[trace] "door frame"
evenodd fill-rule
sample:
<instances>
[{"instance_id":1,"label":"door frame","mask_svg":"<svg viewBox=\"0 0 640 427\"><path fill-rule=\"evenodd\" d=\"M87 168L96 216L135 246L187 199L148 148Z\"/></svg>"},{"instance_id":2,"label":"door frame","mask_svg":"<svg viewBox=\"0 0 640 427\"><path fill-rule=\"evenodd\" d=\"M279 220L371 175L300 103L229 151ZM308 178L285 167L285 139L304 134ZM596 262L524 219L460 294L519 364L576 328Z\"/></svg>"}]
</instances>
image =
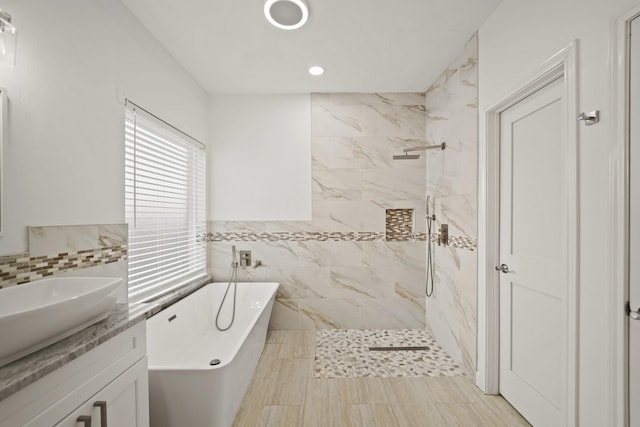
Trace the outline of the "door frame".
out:
<instances>
[{"instance_id":1,"label":"door frame","mask_svg":"<svg viewBox=\"0 0 640 427\"><path fill-rule=\"evenodd\" d=\"M630 24L632 20L640 15L640 2L613 17L611 25L611 115L612 119L609 161L609 181L610 231L609 252L610 278L613 292L609 303L611 328L610 339L610 392L609 415L610 425L629 426L629 408L628 353L629 349L627 317L625 307L629 297L629 278L628 274L629 262L628 236L629 206L628 192L629 188L629 104Z\"/></svg>"},{"instance_id":2,"label":"door frame","mask_svg":"<svg viewBox=\"0 0 640 427\"><path fill-rule=\"evenodd\" d=\"M566 172L565 205L567 213L567 288L566 309L567 319L566 330L567 342L564 352L567 356L565 391L566 406L564 410L567 426L576 426L578 410L578 298L579 272L578 267L579 247L578 184L578 143L577 98L578 94L577 61L578 42L575 40L544 63L537 73L511 93L497 101L487 110L485 118L486 128L485 144L480 138L479 150L478 227L478 344L478 370L476 374L476 383L486 394L499 394L499 277L494 267L499 264L499 164L500 114L512 106L559 78L564 78L565 115L568 119L565 130L564 164Z\"/></svg>"}]
</instances>

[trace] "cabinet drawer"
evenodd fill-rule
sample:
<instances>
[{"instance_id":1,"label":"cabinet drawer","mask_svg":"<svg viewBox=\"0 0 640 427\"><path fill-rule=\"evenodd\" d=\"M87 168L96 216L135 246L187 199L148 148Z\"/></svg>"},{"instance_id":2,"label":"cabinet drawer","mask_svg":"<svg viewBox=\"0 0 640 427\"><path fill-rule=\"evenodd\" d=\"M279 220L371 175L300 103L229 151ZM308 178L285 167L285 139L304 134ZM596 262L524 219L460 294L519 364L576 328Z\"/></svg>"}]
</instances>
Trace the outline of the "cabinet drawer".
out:
<instances>
[{"instance_id":1,"label":"cabinet drawer","mask_svg":"<svg viewBox=\"0 0 640 427\"><path fill-rule=\"evenodd\" d=\"M91 421L91 427L148 427L149 423L148 412L148 390L147 359L146 356L114 380L58 423L47 411L27 424L26 427L46 426L77 427L84 425L79 420L80 416L88 417Z\"/></svg>"}]
</instances>

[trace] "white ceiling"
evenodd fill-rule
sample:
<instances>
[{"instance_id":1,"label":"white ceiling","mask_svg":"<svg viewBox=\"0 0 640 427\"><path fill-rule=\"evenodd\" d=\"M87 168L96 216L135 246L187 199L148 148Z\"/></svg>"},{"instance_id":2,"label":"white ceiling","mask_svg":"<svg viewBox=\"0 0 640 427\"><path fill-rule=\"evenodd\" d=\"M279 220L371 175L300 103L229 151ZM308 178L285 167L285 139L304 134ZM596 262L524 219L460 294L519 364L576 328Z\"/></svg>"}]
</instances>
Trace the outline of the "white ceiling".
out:
<instances>
[{"instance_id":1,"label":"white ceiling","mask_svg":"<svg viewBox=\"0 0 640 427\"><path fill-rule=\"evenodd\" d=\"M287 31L275 28L266 21L263 12L264 0L121 0L137 18L209 93L281 93L344 92L424 92L460 51L468 40L497 6L500 0L306 0L310 10L309 22L298 30ZM323 65L327 71L320 78L308 75L308 67L317 64Z\"/></svg>"}]
</instances>

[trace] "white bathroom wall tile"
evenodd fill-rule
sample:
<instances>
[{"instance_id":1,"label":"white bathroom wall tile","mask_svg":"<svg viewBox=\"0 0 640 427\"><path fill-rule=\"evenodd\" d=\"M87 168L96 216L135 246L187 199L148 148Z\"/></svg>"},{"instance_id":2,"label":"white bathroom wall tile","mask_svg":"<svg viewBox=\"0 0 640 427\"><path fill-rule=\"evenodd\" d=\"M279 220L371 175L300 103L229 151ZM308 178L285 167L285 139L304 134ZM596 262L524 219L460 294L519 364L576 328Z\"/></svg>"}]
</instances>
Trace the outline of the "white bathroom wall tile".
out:
<instances>
[{"instance_id":1,"label":"white bathroom wall tile","mask_svg":"<svg viewBox=\"0 0 640 427\"><path fill-rule=\"evenodd\" d=\"M208 228L209 232L253 232L257 233L265 231L265 222L247 221L208 221Z\"/></svg>"},{"instance_id":2,"label":"white bathroom wall tile","mask_svg":"<svg viewBox=\"0 0 640 427\"><path fill-rule=\"evenodd\" d=\"M296 267L298 263L297 247L296 242L280 241L274 242L238 242L238 250L252 250L253 263L257 260L261 260L263 264L268 266L289 267L287 266Z\"/></svg>"},{"instance_id":3,"label":"white bathroom wall tile","mask_svg":"<svg viewBox=\"0 0 640 427\"><path fill-rule=\"evenodd\" d=\"M363 107L361 120L363 127L362 135L407 137L424 138L426 130L424 116L425 110L423 105L400 106L381 104L374 104Z\"/></svg>"},{"instance_id":4,"label":"white bathroom wall tile","mask_svg":"<svg viewBox=\"0 0 640 427\"><path fill-rule=\"evenodd\" d=\"M436 198L436 216L438 226L443 223L449 224L449 234L452 236L468 236L472 237L477 235L477 209L476 211L477 202L475 199L476 193L471 194L459 194L446 197Z\"/></svg>"},{"instance_id":5,"label":"white bathroom wall tile","mask_svg":"<svg viewBox=\"0 0 640 427\"><path fill-rule=\"evenodd\" d=\"M477 115L477 36L474 36L448 68L427 91L425 99L426 115L426 136L429 141L447 141L447 150L441 153L427 152L426 161L427 193L435 197L437 224L448 223L450 235L467 237L473 239L477 237L477 142L478 138ZM455 360L461 362L469 375L475 372L475 342L477 314L477 261L475 252L448 247L436 246L435 255L436 279L434 296L427 299L427 318L436 338Z\"/></svg>"},{"instance_id":6,"label":"white bathroom wall tile","mask_svg":"<svg viewBox=\"0 0 640 427\"><path fill-rule=\"evenodd\" d=\"M284 268L280 267L267 266L265 267L260 267L260 281L273 282L281 283L278 292L278 297L289 299L312 298L324 298L330 296L330 288L329 269L322 267L288 267Z\"/></svg>"},{"instance_id":7,"label":"white bathroom wall tile","mask_svg":"<svg viewBox=\"0 0 640 427\"><path fill-rule=\"evenodd\" d=\"M360 215L360 204L351 201L339 200L319 200L314 201L312 209L314 226L325 231L361 231L362 218Z\"/></svg>"},{"instance_id":8,"label":"white bathroom wall tile","mask_svg":"<svg viewBox=\"0 0 640 427\"><path fill-rule=\"evenodd\" d=\"M116 246L127 245L128 241L128 224L111 224L107 225L98 225L98 235L99 245L102 247L109 247Z\"/></svg>"},{"instance_id":9,"label":"white bathroom wall tile","mask_svg":"<svg viewBox=\"0 0 640 427\"><path fill-rule=\"evenodd\" d=\"M362 176L362 181L363 191L362 196L364 200L385 200L414 199L419 200L423 199L426 191L424 170L413 168L405 169L374 169L364 170Z\"/></svg>"},{"instance_id":10,"label":"white bathroom wall tile","mask_svg":"<svg viewBox=\"0 0 640 427\"><path fill-rule=\"evenodd\" d=\"M344 267L360 267L363 261L362 250L363 242L349 241L326 241L322 242L316 241L307 241L303 242L297 242L298 261L300 266L314 266L331 267L335 266Z\"/></svg>"},{"instance_id":11,"label":"white bathroom wall tile","mask_svg":"<svg viewBox=\"0 0 640 427\"><path fill-rule=\"evenodd\" d=\"M354 298L358 299L375 298L394 298L396 294L393 284L383 281L372 269L365 267L335 267L331 269L331 294L332 298Z\"/></svg>"},{"instance_id":12,"label":"white bathroom wall tile","mask_svg":"<svg viewBox=\"0 0 640 427\"><path fill-rule=\"evenodd\" d=\"M334 141L337 139L344 139L349 140L349 137L312 137L311 142L312 168L312 174L315 169L327 170L332 168L332 162L334 146Z\"/></svg>"},{"instance_id":13,"label":"white bathroom wall tile","mask_svg":"<svg viewBox=\"0 0 640 427\"><path fill-rule=\"evenodd\" d=\"M362 174L360 170L354 169L323 170L315 168L313 172L312 183L312 194L313 200L358 200L362 199Z\"/></svg>"},{"instance_id":14,"label":"white bathroom wall tile","mask_svg":"<svg viewBox=\"0 0 640 427\"><path fill-rule=\"evenodd\" d=\"M400 242L396 243L384 242L368 242L363 246L364 258L364 265L371 270L385 287L392 289L396 298L404 298L415 300L424 297L425 279L425 261L426 247L425 242Z\"/></svg>"},{"instance_id":15,"label":"white bathroom wall tile","mask_svg":"<svg viewBox=\"0 0 640 427\"><path fill-rule=\"evenodd\" d=\"M302 299L298 300L298 309L302 317L313 321L317 329L362 329L365 327L362 316L362 309L357 300L341 298L342 299Z\"/></svg>"},{"instance_id":16,"label":"white bathroom wall tile","mask_svg":"<svg viewBox=\"0 0 640 427\"><path fill-rule=\"evenodd\" d=\"M269 222L264 223L265 232L269 233L276 232L311 232L324 231L317 226L314 221L273 221Z\"/></svg>"},{"instance_id":17,"label":"white bathroom wall tile","mask_svg":"<svg viewBox=\"0 0 640 427\"><path fill-rule=\"evenodd\" d=\"M54 226L28 227L29 241L29 252L31 257L36 257L46 255L52 255L62 253L69 253L99 248L99 225L75 225L73 226Z\"/></svg>"},{"instance_id":18,"label":"white bathroom wall tile","mask_svg":"<svg viewBox=\"0 0 640 427\"><path fill-rule=\"evenodd\" d=\"M335 136L357 136L363 134L363 126L362 121L363 111L363 107L358 105L352 106L334 106L328 107L318 104L312 102L311 113L312 114L311 127L312 137Z\"/></svg>"},{"instance_id":19,"label":"white bathroom wall tile","mask_svg":"<svg viewBox=\"0 0 640 427\"><path fill-rule=\"evenodd\" d=\"M459 326L455 321L455 317L449 315L453 312L454 306L453 301L455 297L451 292L451 288L447 286L442 286L441 269L436 269L436 280L434 294L430 297L426 298L426 317L431 329L436 337L438 342L453 359L459 362L462 362L462 352L459 340Z\"/></svg>"},{"instance_id":20,"label":"white bathroom wall tile","mask_svg":"<svg viewBox=\"0 0 640 427\"><path fill-rule=\"evenodd\" d=\"M407 148L424 146L428 143L424 137L372 136L354 136L348 137L337 136L333 137L317 137L312 139L312 157L316 166L326 169L347 169L396 168L425 168L425 156L415 160L393 160L393 155L403 154L403 149Z\"/></svg>"},{"instance_id":21,"label":"white bathroom wall tile","mask_svg":"<svg viewBox=\"0 0 640 427\"><path fill-rule=\"evenodd\" d=\"M424 272L425 266L426 246L425 242L418 241L416 242L367 242L363 243L363 262L365 267L373 269L381 265L384 269L391 270L397 267L401 269Z\"/></svg>"},{"instance_id":22,"label":"white bathroom wall tile","mask_svg":"<svg viewBox=\"0 0 640 427\"><path fill-rule=\"evenodd\" d=\"M312 320L305 316L301 316L298 311L298 304L296 300L276 299L272 311L269 324L269 329L274 330L306 330L315 329L315 325Z\"/></svg>"},{"instance_id":23,"label":"white bathroom wall tile","mask_svg":"<svg viewBox=\"0 0 640 427\"><path fill-rule=\"evenodd\" d=\"M354 209L359 213L360 219L360 227L361 231L371 231L384 232L386 228L386 208L382 207L377 201L367 200L358 203L354 203Z\"/></svg>"},{"instance_id":24,"label":"white bathroom wall tile","mask_svg":"<svg viewBox=\"0 0 640 427\"><path fill-rule=\"evenodd\" d=\"M363 102L370 104L375 104L379 103L384 104L398 106L409 106L424 105L425 99L425 93L376 93L374 94L367 94L373 100L363 100Z\"/></svg>"},{"instance_id":25,"label":"white bathroom wall tile","mask_svg":"<svg viewBox=\"0 0 640 427\"><path fill-rule=\"evenodd\" d=\"M415 329L424 328L425 323L424 306L417 302L410 300L394 298L375 298L359 302L362 306L363 320L368 329Z\"/></svg>"}]
</instances>

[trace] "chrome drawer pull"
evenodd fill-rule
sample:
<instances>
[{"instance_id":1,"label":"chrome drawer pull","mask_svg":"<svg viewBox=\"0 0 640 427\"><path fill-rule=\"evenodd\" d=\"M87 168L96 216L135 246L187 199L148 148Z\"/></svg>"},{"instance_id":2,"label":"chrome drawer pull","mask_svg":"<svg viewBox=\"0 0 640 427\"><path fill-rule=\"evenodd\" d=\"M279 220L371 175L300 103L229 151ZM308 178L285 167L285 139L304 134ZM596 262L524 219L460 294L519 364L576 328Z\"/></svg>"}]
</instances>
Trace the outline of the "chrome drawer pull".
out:
<instances>
[{"instance_id":1,"label":"chrome drawer pull","mask_svg":"<svg viewBox=\"0 0 640 427\"><path fill-rule=\"evenodd\" d=\"M92 406L100 408L100 427L107 427L107 402L105 401L96 401Z\"/></svg>"}]
</instances>

